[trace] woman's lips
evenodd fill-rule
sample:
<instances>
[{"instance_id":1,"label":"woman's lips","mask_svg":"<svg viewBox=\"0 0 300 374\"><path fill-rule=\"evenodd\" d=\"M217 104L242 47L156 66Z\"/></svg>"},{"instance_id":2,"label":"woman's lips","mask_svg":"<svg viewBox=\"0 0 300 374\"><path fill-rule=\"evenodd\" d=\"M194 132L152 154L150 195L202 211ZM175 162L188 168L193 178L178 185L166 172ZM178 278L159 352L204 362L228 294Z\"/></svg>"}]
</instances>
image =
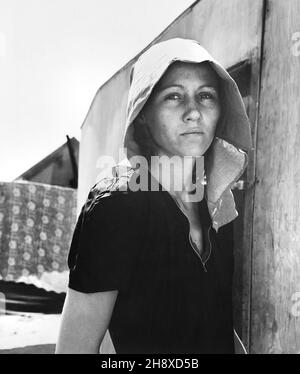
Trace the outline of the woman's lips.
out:
<instances>
[{"instance_id":1,"label":"woman's lips","mask_svg":"<svg viewBox=\"0 0 300 374\"><path fill-rule=\"evenodd\" d=\"M187 132L180 134L184 136L191 135L203 135L204 133L200 131L191 131Z\"/></svg>"}]
</instances>

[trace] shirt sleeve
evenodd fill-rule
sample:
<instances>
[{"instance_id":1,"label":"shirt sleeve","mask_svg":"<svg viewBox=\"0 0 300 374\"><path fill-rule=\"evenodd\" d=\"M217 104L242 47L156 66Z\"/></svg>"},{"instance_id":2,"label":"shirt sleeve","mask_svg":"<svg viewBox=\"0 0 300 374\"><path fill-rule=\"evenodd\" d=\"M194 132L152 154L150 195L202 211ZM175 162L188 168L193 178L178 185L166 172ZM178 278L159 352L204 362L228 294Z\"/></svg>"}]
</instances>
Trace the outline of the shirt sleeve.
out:
<instances>
[{"instance_id":1,"label":"shirt sleeve","mask_svg":"<svg viewBox=\"0 0 300 374\"><path fill-rule=\"evenodd\" d=\"M89 199L83 207L75 227L68 257L69 275L69 288L86 293L114 290L125 291L127 290L143 244L145 225L143 218L145 217L145 205L140 193L124 193L93 199L92 203Z\"/></svg>"}]
</instances>

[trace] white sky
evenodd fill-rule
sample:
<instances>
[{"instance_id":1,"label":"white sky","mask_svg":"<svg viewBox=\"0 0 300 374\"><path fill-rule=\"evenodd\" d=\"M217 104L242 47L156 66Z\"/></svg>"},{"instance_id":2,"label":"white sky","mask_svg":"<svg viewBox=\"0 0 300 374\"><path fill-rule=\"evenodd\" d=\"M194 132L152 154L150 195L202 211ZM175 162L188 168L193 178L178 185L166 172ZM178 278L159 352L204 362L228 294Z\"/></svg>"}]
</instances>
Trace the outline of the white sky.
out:
<instances>
[{"instance_id":1,"label":"white sky","mask_svg":"<svg viewBox=\"0 0 300 374\"><path fill-rule=\"evenodd\" d=\"M42 159L66 141L66 135L73 136L80 140L80 128L95 94L100 85L108 79L150 42L195 0L0 0L0 181L10 181Z\"/></svg>"}]
</instances>

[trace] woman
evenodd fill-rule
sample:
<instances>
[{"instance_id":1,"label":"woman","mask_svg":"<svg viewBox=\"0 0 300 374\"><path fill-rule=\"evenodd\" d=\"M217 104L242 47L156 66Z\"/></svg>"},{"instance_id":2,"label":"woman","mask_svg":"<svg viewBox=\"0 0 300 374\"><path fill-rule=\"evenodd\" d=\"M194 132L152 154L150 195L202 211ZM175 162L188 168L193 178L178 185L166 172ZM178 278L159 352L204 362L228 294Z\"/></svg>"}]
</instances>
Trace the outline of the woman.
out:
<instances>
[{"instance_id":1,"label":"woman","mask_svg":"<svg viewBox=\"0 0 300 374\"><path fill-rule=\"evenodd\" d=\"M233 268L232 220L237 216L233 196L230 189L243 173L247 164L246 150L251 148L250 127L237 86L227 73L196 41L176 38L156 44L142 54L132 69L124 144L133 167L123 176L115 168L115 176L103 180L92 188L78 220L71 245L68 261L70 269L69 287L64 308L57 353L97 353L107 328L117 353L235 353L231 292ZM147 188L136 189L141 180L146 181ZM164 167L170 159L173 167Z\"/></svg>"}]
</instances>

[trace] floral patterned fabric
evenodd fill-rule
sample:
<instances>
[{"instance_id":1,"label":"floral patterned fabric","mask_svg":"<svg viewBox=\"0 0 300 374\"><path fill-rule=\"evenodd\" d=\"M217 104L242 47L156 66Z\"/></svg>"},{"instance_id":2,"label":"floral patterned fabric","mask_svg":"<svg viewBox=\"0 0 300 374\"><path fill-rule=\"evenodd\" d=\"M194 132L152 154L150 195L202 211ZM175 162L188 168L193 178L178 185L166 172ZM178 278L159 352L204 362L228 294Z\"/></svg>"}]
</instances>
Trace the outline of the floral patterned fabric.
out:
<instances>
[{"instance_id":1,"label":"floral patterned fabric","mask_svg":"<svg viewBox=\"0 0 300 374\"><path fill-rule=\"evenodd\" d=\"M18 182L0 183L0 279L11 281L22 281L26 283L32 283L50 290L57 290L55 284L51 285L54 278L62 280L60 275L67 273L67 257L72 236L76 221L76 210L77 190L56 186L20 181ZM43 279L47 279L48 284L43 285Z\"/></svg>"}]
</instances>

